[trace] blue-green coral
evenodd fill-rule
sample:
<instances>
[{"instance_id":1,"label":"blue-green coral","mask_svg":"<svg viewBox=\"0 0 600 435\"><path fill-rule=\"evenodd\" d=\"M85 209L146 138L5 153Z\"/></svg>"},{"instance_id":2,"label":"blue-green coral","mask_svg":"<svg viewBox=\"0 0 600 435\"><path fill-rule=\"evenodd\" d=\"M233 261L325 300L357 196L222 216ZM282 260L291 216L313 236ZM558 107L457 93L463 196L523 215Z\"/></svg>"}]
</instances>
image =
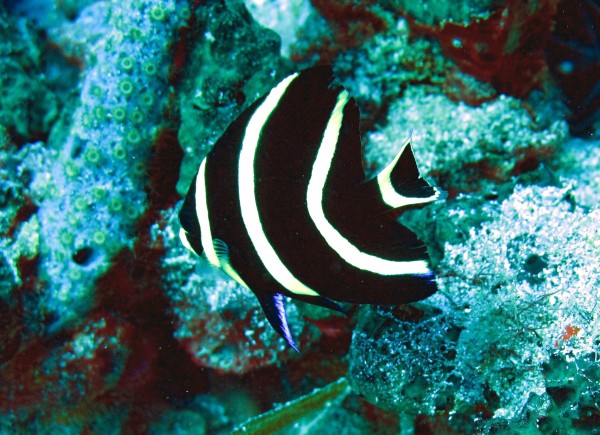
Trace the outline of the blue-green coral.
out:
<instances>
[{"instance_id":1,"label":"blue-green coral","mask_svg":"<svg viewBox=\"0 0 600 435\"><path fill-rule=\"evenodd\" d=\"M76 107L63 127L66 131L53 137L45 151L45 159L31 162L29 168L35 176L29 190L39 203L38 217L40 224L40 278L47 284L42 298L43 315L58 327L67 325L86 311L94 295L94 281L108 269L115 254L124 248L131 247L136 238L135 222L146 210L145 172L155 131L160 127L163 99L168 95L167 70L170 62L169 43L173 40L176 30L183 22L179 11L186 7L185 2L148 0L129 2L114 2L104 3L106 33L97 34L83 47L91 52L86 57L86 72ZM148 93L153 94L154 104L147 105ZM157 19L157 8L164 12L164 17ZM152 74L148 73L147 64L153 65ZM86 27L83 19L79 26Z\"/></svg>"}]
</instances>

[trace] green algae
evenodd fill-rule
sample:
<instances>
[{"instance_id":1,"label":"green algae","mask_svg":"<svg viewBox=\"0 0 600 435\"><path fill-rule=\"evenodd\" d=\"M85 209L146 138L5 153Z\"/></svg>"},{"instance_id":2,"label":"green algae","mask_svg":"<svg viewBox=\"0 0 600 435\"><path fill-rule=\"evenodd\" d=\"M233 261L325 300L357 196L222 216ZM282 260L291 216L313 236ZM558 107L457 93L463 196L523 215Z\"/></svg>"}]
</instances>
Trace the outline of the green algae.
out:
<instances>
[{"instance_id":1,"label":"green algae","mask_svg":"<svg viewBox=\"0 0 600 435\"><path fill-rule=\"evenodd\" d=\"M324 408L330 403L334 401L342 400L350 391L349 385L345 378L340 379L322 388L315 390L311 393L289 402L256 417L252 418L234 429L233 434L239 435L243 434L260 435L271 434L284 429L315 413L323 412Z\"/></svg>"}]
</instances>

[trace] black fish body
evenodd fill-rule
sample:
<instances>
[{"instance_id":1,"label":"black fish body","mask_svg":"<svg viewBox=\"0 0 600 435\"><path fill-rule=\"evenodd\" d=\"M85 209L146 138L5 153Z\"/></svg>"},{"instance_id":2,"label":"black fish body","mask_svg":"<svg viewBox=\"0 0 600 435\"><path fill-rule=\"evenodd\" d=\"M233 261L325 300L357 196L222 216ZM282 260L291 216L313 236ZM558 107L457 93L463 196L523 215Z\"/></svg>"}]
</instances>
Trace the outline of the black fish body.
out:
<instances>
[{"instance_id":1,"label":"black fish body","mask_svg":"<svg viewBox=\"0 0 600 435\"><path fill-rule=\"evenodd\" d=\"M355 101L341 86L334 85L331 68L318 66L288 77L242 113L229 127L200 165L180 212L182 242L214 265L221 268L240 284L252 290L258 298L270 323L293 348L297 349L288 327L282 295L339 310L335 301L374 304L399 304L420 300L434 293L437 289L426 248L416 235L396 221L397 210L410 206L419 206L438 199L441 193L420 177L411 147L407 140L394 161L372 180L365 180L359 129L359 111Z\"/></svg>"}]
</instances>

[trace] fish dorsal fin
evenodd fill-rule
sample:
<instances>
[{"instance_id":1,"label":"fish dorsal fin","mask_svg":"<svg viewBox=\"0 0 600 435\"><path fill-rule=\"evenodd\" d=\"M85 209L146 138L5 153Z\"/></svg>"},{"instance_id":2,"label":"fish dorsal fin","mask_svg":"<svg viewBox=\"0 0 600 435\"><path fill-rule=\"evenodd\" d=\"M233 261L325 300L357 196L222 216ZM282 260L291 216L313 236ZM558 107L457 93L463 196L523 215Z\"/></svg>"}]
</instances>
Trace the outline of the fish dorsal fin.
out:
<instances>
[{"instance_id":1,"label":"fish dorsal fin","mask_svg":"<svg viewBox=\"0 0 600 435\"><path fill-rule=\"evenodd\" d=\"M248 288L248 286L233 267L231 264L230 255L230 251L228 245L223 241L219 239L215 238L213 241L213 246L219 263L219 267L243 287Z\"/></svg>"},{"instance_id":2,"label":"fish dorsal fin","mask_svg":"<svg viewBox=\"0 0 600 435\"><path fill-rule=\"evenodd\" d=\"M359 111L355 101L341 85L336 81L331 66L318 65L298 73L288 86L262 126L255 163L257 176L263 178L286 177L304 182L308 180L315 169L313 165L317 154L323 149L334 149L335 153L331 160L331 164L326 168L317 168L319 172L327 171L327 180L333 180L329 190L346 189L363 181L365 177L362 165L362 151L359 124Z\"/></svg>"},{"instance_id":3,"label":"fish dorsal fin","mask_svg":"<svg viewBox=\"0 0 600 435\"><path fill-rule=\"evenodd\" d=\"M397 208L410 205L423 205L441 198L444 196L442 192L430 184L420 176L410 141L408 138L403 145L400 151L393 161L380 172L376 178L381 196L384 202L389 206L393 208Z\"/></svg>"},{"instance_id":4,"label":"fish dorsal fin","mask_svg":"<svg viewBox=\"0 0 600 435\"><path fill-rule=\"evenodd\" d=\"M300 352L294 340L288 325L285 309L284 300L284 296L278 292L273 294L257 294L258 299L265 314L267 319L271 325L287 343L291 347L298 352Z\"/></svg>"}]
</instances>

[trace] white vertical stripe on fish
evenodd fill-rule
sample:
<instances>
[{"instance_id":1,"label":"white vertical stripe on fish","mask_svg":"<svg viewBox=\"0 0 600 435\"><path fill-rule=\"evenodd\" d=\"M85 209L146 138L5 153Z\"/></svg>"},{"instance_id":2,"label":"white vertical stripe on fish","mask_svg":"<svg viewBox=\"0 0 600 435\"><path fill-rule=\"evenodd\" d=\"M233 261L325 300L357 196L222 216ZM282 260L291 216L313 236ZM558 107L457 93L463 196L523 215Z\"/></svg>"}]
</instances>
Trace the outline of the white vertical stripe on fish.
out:
<instances>
[{"instance_id":1,"label":"white vertical stripe on fish","mask_svg":"<svg viewBox=\"0 0 600 435\"><path fill-rule=\"evenodd\" d=\"M195 200L196 206L196 211L198 218L200 229L202 247L208 261L213 265L220 268L220 263L213 245L212 235L209 218L208 211L207 196L205 176L207 159L205 157L200 166L196 181L196 196Z\"/></svg>"},{"instance_id":2,"label":"white vertical stripe on fish","mask_svg":"<svg viewBox=\"0 0 600 435\"><path fill-rule=\"evenodd\" d=\"M426 274L432 273L426 261L421 260L409 261L394 261L381 258L361 251L337 231L335 227L328 221L323 208L323 193L337 147L340 129L342 125L344 108L349 99L347 91L343 90L338 96L336 104L332 112L324 132L322 141L317 154L312 170L307 192L307 203L310 216L315 225L329 246L346 262L359 269L386 276L393 275Z\"/></svg>"},{"instance_id":3,"label":"white vertical stripe on fish","mask_svg":"<svg viewBox=\"0 0 600 435\"><path fill-rule=\"evenodd\" d=\"M272 89L264 101L256 110L250 119L246 128L239 157L238 178L239 198L242 217L245 227L262 263L275 280L290 292L301 295L318 296L318 294L295 277L282 261L267 238L264 229L260 220L255 189L255 169L254 164L262 129L271 114L276 108L288 87L298 74L293 74L285 79Z\"/></svg>"}]
</instances>

